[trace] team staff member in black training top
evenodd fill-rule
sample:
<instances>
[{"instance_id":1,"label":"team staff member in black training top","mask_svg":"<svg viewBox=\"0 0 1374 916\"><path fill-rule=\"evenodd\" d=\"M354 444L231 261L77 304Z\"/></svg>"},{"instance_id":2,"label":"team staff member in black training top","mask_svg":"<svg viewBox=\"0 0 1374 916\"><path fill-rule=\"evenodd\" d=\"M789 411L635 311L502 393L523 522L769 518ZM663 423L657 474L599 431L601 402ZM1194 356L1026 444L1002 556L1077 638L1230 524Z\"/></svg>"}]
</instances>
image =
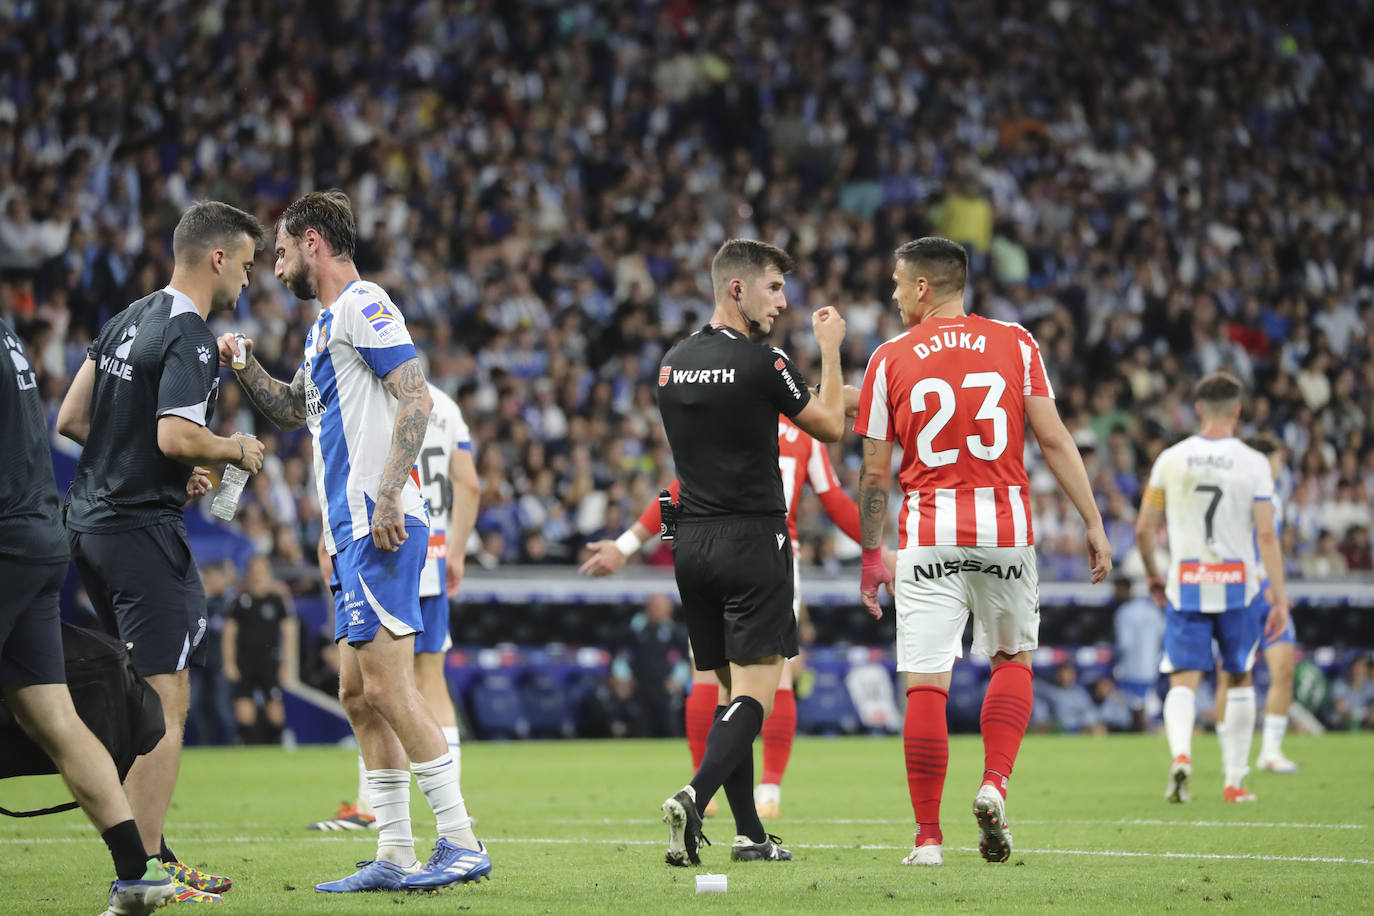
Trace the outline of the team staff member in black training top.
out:
<instances>
[{"instance_id":1,"label":"team staff member in black training top","mask_svg":"<svg viewBox=\"0 0 1374 916\"><path fill-rule=\"evenodd\" d=\"M207 614L204 590L187 541L182 512L194 466L228 462L255 473L262 465L262 445L249 436L218 437L209 430L219 386L218 342L205 323L210 311L231 310L248 281L264 229L254 217L222 202L202 202L186 210L173 236L174 269L169 285L128 306L105 323L60 408L57 431L84 445L65 510L73 560L103 625L127 644L134 666L161 697L167 732L153 752L138 759L124 783L148 853L161 856L175 876L199 892L228 889L229 880L200 874L176 862L161 837L176 779L188 698L188 664L199 664Z\"/></svg>"},{"instance_id":2,"label":"team staff member in black training top","mask_svg":"<svg viewBox=\"0 0 1374 916\"><path fill-rule=\"evenodd\" d=\"M766 335L786 305L783 276L793 268L792 258L774 245L735 238L723 244L712 262L711 274L716 305L710 323L666 353L659 374L659 405L681 486L674 554L675 572L697 669L716 671L723 691L700 766L691 783L662 804L670 835L666 862L680 866L699 863L701 821L698 808L723 787L737 825L731 856L735 860L787 860L793 857L764 832L753 802L753 742L768 716L785 660L798 652L797 624L792 609L794 581L783 488L778 463L777 414L784 414L817 440L838 441L845 426L839 350L846 327L833 308L820 308L811 319L822 357L820 393L814 398L784 352L752 339Z\"/></svg>"},{"instance_id":3,"label":"team staff member in black training top","mask_svg":"<svg viewBox=\"0 0 1374 916\"><path fill-rule=\"evenodd\" d=\"M0 580L6 585L0 593L0 683L5 701L22 727L48 754L111 851L118 876L111 889L110 912L145 914L171 899L175 889L155 858L148 857L109 752L78 717L66 684L58 600L70 555L61 521L38 379L25 348L12 327L0 317L0 342L6 355L0 357Z\"/></svg>"}]
</instances>

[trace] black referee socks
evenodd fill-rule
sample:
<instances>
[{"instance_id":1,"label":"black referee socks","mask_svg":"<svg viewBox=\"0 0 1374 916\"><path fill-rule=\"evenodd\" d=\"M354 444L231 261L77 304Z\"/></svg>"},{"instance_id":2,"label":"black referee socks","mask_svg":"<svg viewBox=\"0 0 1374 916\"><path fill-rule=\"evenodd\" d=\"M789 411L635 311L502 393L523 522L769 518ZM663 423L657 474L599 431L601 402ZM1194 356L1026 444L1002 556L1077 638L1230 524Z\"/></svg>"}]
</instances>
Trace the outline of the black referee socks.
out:
<instances>
[{"instance_id":1,"label":"black referee socks","mask_svg":"<svg viewBox=\"0 0 1374 916\"><path fill-rule=\"evenodd\" d=\"M753 803L753 742L760 732L764 719L763 707L755 698L743 695L731 701L717 717L708 735L702 762L691 784L702 806L722 786L735 818L737 832L755 842L762 842L767 838Z\"/></svg>"}]
</instances>

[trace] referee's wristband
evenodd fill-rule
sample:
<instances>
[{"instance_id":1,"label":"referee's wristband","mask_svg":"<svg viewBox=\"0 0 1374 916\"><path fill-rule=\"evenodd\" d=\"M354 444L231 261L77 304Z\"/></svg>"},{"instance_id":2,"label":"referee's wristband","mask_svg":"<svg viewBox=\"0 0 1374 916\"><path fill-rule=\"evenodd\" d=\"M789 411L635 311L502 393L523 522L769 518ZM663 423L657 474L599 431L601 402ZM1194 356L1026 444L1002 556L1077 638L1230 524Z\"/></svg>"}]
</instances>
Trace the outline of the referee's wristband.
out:
<instances>
[{"instance_id":1,"label":"referee's wristband","mask_svg":"<svg viewBox=\"0 0 1374 916\"><path fill-rule=\"evenodd\" d=\"M639 551L644 542L631 530L628 529L614 541L616 547L622 555L627 558Z\"/></svg>"}]
</instances>

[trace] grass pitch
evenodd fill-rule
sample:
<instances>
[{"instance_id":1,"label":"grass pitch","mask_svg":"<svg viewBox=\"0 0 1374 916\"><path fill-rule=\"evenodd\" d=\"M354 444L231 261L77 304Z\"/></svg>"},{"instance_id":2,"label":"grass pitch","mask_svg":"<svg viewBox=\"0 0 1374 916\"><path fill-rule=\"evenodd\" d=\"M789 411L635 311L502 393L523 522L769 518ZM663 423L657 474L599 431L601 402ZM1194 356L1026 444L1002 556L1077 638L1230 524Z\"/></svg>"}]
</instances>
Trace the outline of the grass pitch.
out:
<instances>
[{"instance_id":1,"label":"grass pitch","mask_svg":"<svg viewBox=\"0 0 1374 916\"><path fill-rule=\"evenodd\" d=\"M375 834L322 834L303 830L354 793L354 752L340 748L188 750L168 826L168 839L185 861L235 879L218 912L247 914L600 913L853 913L931 911L1081 912L1258 911L1374 912L1374 734L1288 738L1285 749L1303 768L1296 776L1255 773L1249 782L1260 798L1253 805L1223 805L1217 743L1210 735L1195 739L1194 802L1180 807L1163 802L1169 756L1162 736L1027 737L1007 805L1016 847L1010 863L989 866L978 857L971 805L982 770L978 737L954 737L944 802L945 864L942 868L903 868L912 830L899 738L798 739L783 788L783 818L767 824L797 856L795 863L729 863L733 825L727 816L708 820L702 869L675 869L662 864L666 835L657 806L689 778L686 745L680 741L470 743L463 753L463 788L495 863L492 880L430 894L324 895L313 884L343 876L375 852ZM104 845L79 813L0 822L0 913L100 913L112 871ZM0 804L17 810L66 798L56 777L0 780ZM411 791L420 858L433 840L433 821L417 789ZM730 888L723 894L695 894L694 876L725 873Z\"/></svg>"}]
</instances>

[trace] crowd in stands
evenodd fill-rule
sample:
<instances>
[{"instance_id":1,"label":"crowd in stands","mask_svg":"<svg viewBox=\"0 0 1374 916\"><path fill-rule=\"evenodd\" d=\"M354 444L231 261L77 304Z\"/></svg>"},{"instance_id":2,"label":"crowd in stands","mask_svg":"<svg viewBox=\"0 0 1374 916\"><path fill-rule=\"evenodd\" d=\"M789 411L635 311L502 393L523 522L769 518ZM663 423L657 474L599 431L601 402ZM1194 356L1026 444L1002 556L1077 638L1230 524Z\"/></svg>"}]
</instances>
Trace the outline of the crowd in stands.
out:
<instances>
[{"instance_id":1,"label":"crowd in stands","mask_svg":"<svg viewBox=\"0 0 1374 916\"><path fill-rule=\"evenodd\" d=\"M37 359L52 414L103 321L169 279L171 227L190 201L214 197L251 210L268 224L301 192L338 185L353 198L359 223L358 266L400 304L433 381L457 397L477 442L483 506L470 550L483 565L572 562L586 541L620 533L674 470L654 404L659 356L711 313L708 260L724 238L749 235L781 245L799 259L774 336L804 369L816 366L807 317L819 305L839 306L847 321L846 380L857 384L874 346L901 330L890 298L893 248L923 234L947 235L970 249L969 309L1028 326L1039 340L1063 416L1083 450L1117 555L1128 564L1143 476L1157 452L1192 428L1189 388L1200 375L1227 367L1250 387L1244 431L1273 430L1286 445L1284 546L1291 573L1324 579L1374 568L1369 539L1374 482L1374 230L1374 2L1337 3L975 0L706 3L508 0L320 3L313 0L53 2L0 4L0 312L18 323ZM237 525L302 590L318 587L308 564L320 525L305 433L278 434L226 383L215 419L220 430L256 429L272 457L252 483ZM264 250L240 310L222 326L247 332L273 375L290 380L319 305L297 301L272 275L273 253ZM1037 457L1030 474L1044 579L1085 577L1079 522ZM809 495L799 518L806 564L835 564L847 549ZM843 484L854 490L858 450L853 436L832 448Z\"/></svg>"}]
</instances>

